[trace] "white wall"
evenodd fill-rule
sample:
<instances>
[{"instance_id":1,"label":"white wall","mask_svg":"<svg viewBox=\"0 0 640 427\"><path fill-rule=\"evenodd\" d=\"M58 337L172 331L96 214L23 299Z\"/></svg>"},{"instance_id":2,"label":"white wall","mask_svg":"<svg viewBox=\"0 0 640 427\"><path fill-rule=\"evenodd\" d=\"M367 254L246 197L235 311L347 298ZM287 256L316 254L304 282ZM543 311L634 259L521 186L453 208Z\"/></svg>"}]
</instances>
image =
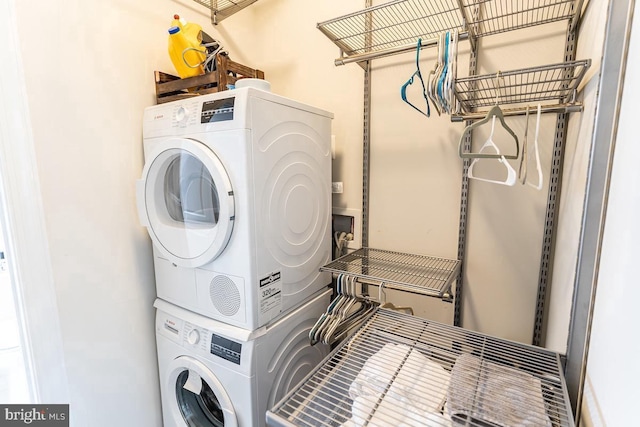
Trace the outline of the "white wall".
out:
<instances>
[{"instance_id":1,"label":"white wall","mask_svg":"<svg viewBox=\"0 0 640 427\"><path fill-rule=\"evenodd\" d=\"M636 308L640 298L636 269L640 248L640 226L638 219L640 212L640 170L637 165L637 160L640 155L640 147L637 142L636 109L635 103L640 95L640 83L637 78L640 68L640 29L638 25L640 13L640 3L636 2L619 122L614 155L599 271L589 353L588 357L586 395L590 397L582 403L585 414L585 425L597 425L619 426L636 424L635 406L640 398L638 383L640 378L638 326L640 322L640 311Z\"/></svg>"},{"instance_id":2,"label":"white wall","mask_svg":"<svg viewBox=\"0 0 640 427\"><path fill-rule=\"evenodd\" d=\"M50 2L30 1L16 2L19 32L37 161L62 334L73 426L161 425L152 304L155 294L149 239L137 222L134 195L134 180L139 176L142 166L141 121L143 107L154 103L153 69L167 61L165 31L173 9L172 4L152 1L128 2L121 1L89 2L55 0Z\"/></svg>"},{"instance_id":3,"label":"white wall","mask_svg":"<svg viewBox=\"0 0 640 427\"><path fill-rule=\"evenodd\" d=\"M577 260L587 179L588 166L597 100L600 84L599 79L609 0L591 0L582 20L576 55L578 59L591 58L592 64L590 71L592 75L580 96L585 110L580 114L575 114L571 116L568 124L562 187L559 209L555 254L552 278L545 347L561 353L566 353Z\"/></svg>"},{"instance_id":4,"label":"white wall","mask_svg":"<svg viewBox=\"0 0 640 427\"><path fill-rule=\"evenodd\" d=\"M167 52L167 29L175 12L202 25L205 31L222 42L234 60L264 70L275 92L337 113L333 125L339 151L334 172L350 183L335 203L359 207L361 164L362 71L354 67L336 69L331 62L339 53L314 27L317 22L344 12L344 2L262 1L213 28L207 10L191 1L109 0L100 2L23 0L16 2L19 34L38 166L66 364L73 426L156 426L161 424L152 303L155 296L150 240L136 218L134 184L142 169L141 119L144 107L155 104L153 70L173 71ZM345 153L357 159L352 166L344 161Z\"/></svg>"},{"instance_id":5,"label":"white wall","mask_svg":"<svg viewBox=\"0 0 640 427\"><path fill-rule=\"evenodd\" d=\"M5 240L9 272L17 316L22 330L20 335L25 365L28 365L26 386L30 396L22 402L39 402L62 403L68 402L67 376L60 330L57 301L52 272L42 206L42 202L27 100L22 60L18 40L17 20L14 0L0 2L0 44L4 47L0 51L0 131L0 201L0 220ZM18 366L10 365L15 370Z\"/></svg>"}]
</instances>

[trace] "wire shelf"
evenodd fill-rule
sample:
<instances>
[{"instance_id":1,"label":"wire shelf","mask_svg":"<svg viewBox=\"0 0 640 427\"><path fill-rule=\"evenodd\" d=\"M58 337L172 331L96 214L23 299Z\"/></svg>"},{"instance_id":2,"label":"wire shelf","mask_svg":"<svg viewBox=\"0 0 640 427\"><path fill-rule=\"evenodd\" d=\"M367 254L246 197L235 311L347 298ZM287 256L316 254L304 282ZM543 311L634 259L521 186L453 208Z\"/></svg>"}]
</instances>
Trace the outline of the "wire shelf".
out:
<instances>
[{"instance_id":1,"label":"wire shelf","mask_svg":"<svg viewBox=\"0 0 640 427\"><path fill-rule=\"evenodd\" d=\"M591 63L591 60L580 60L505 72L460 78L455 81L455 94L462 111L470 112L479 107L493 106L497 103L501 105L521 103L542 103L546 101L569 103L574 102L575 92Z\"/></svg>"},{"instance_id":2,"label":"wire shelf","mask_svg":"<svg viewBox=\"0 0 640 427\"><path fill-rule=\"evenodd\" d=\"M460 261L447 259L367 248L362 248L352 253L341 257L321 268L321 270L337 274L346 274L375 283L383 283L386 288L397 289L424 295L443 297L450 291L451 284L455 278L460 266Z\"/></svg>"},{"instance_id":3,"label":"wire shelf","mask_svg":"<svg viewBox=\"0 0 640 427\"><path fill-rule=\"evenodd\" d=\"M386 49L416 43L418 38L431 39L448 30L457 29L463 32L463 22L458 2L454 0L444 0L435 2L428 0L396 0L385 4L368 8L361 11L320 23L316 26L348 56L366 53L382 51Z\"/></svg>"},{"instance_id":4,"label":"wire shelf","mask_svg":"<svg viewBox=\"0 0 640 427\"><path fill-rule=\"evenodd\" d=\"M318 29L341 49L343 57L335 62L339 65L349 62L347 58L375 54L368 59L400 52L399 47L407 48L416 43L419 37L424 41L435 40L443 32L457 30L466 36L469 30L477 36L486 36L574 18L583 0L525 0L521 1L505 0L396 0L316 24ZM433 43L425 43L424 46L433 46Z\"/></svg>"},{"instance_id":5,"label":"wire shelf","mask_svg":"<svg viewBox=\"0 0 640 427\"><path fill-rule=\"evenodd\" d=\"M554 427L574 426L565 380L562 374L559 354L547 350L487 336L482 334L385 309L378 309L360 329L340 345L281 401L266 414L269 426L410 425L452 426L461 423L468 426L509 425L530 425Z\"/></svg>"},{"instance_id":6,"label":"wire shelf","mask_svg":"<svg viewBox=\"0 0 640 427\"><path fill-rule=\"evenodd\" d=\"M256 2L258 0L192 0L206 7L211 10L213 23L215 24Z\"/></svg>"},{"instance_id":7,"label":"wire shelf","mask_svg":"<svg viewBox=\"0 0 640 427\"><path fill-rule=\"evenodd\" d=\"M544 24L570 19L574 17L576 12L575 4L580 3L573 0L524 0L515 2L510 0L481 1L479 18L472 23L474 33L478 36L486 36ZM471 10L479 4L478 0L463 0L464 6L471 16Z\"/></svg>"}]
</instances>

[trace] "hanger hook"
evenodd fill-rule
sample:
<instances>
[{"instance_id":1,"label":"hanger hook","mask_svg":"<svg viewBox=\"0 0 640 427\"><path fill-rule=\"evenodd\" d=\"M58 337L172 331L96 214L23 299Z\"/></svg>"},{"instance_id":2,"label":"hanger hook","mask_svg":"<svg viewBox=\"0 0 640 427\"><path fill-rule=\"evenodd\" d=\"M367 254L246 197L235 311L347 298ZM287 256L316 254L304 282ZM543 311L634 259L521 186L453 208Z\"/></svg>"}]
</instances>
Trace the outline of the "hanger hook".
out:
<instances>
[{"instance_id":1,"label":"hanger hook","mask_svg":"<svg viewBox=\"0 0 640 427\"><path fill-rule=\"evenodd\" d=\"M386 293L384 290L384 288L385 282L382 281L379 286L378 291L378 301L381 305L382 304L386 303Z\"/></svg>"}]
</instances>

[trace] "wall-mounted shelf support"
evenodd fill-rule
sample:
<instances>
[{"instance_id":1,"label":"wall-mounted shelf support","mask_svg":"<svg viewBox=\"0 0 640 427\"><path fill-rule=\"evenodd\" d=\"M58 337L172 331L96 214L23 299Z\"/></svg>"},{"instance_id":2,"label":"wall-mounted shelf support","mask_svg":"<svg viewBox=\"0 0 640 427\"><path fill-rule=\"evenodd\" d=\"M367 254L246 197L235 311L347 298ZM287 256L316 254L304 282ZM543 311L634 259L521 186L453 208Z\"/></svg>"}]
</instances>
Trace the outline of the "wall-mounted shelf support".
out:
<instances>
[{"instance_id":1,"label":"wall-mounted shelf support","mask_svg":"<svg viewBox=\"0 0 640 427\"><path fill-rule=\"evenodd\" d=\"M206 7L211 10L211 21L213 25L216 25L225 19L256 2L258 0L192 0Z\"/></svg>"}]
</instances>

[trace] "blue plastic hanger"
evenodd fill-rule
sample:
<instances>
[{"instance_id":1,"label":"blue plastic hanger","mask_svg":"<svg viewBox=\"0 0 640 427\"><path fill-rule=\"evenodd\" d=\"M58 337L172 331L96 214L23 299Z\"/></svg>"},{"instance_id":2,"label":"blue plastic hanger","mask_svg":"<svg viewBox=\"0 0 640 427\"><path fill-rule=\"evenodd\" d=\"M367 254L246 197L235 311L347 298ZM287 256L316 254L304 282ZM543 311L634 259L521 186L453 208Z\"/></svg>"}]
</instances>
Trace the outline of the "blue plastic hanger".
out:
<instances>
[{"instance_id":1,"label":"blue plastic hanger","mask_svg":"<svg viewBox=\"0 0 640 427\"><path fill-rule=\"evenodd\" d=\"M401 94L402 100L408 104L413 108L425 116L430 117L430 108L428 98L426 92L426 88L420 71L419 60L419 55L421 48L421 39L418 39L416 53L416 70L410 78L402 85L401 90ZM416 75L420 81L422 88L422 93L426 103L426 113L419 108L414 105L408 100L406 95L407 87L413 83Z\"/></svg>"},{"instance_id":2,"label":"blue plastic hanger","mask_svg":"<svg viewBox=\"0 0 640 427\"><path fill-rule=\"evenodd\" d=\"M444 49L442 61L444 65L442 72L438 79L437 90L438 98L445 112L449 113L448 105L447 104L444 93L444 88L443 86L448 72L449 62L449 51L450 33L447 31L445 35L444 42Z\"/></svg>"}]
</instances>

